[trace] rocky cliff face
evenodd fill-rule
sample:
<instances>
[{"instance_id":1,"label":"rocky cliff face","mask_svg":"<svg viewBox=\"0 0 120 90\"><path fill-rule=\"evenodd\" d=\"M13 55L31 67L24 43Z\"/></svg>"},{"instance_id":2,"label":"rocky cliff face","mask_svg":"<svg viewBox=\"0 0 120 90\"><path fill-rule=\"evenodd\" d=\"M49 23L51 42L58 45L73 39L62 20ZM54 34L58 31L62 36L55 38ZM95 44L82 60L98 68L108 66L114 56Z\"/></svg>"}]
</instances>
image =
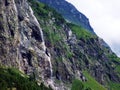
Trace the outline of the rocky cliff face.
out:
<instances>
[{"instance_id":1,"label":"rocky cliff face","mask_svg":"<svg viewBox=\"0 0 120 90\"><path fill-rule=\"evenodd\" d=\"M71 84L74 79L78 79L87 83L88 79L84 74L84 71L88 72L91 75L100 83L104 85L106 85L111 81L116 82L120 82L119 71L120 70L117 71L116 67L120 65L119 60L115 54L111 51L109 47L107 47L101 39L94 34L93 34L81 27L73 24L67 23L66 22L56 11L45 5L41 3L39 3L33 0L29 0L29 4L27 0L0 0L0 56L0 63L2 67L13 67L17 68L31 77L36 79L39 85L42 81L43 83L44 81L45 85L49 85L55 90L68 90L71 88Z\"/></svg>"},{"instance_id":2,"label":"rocky cliff face","mask_svg":"<svg viewBox=\"0 0 120 90\"><path fill-rule=\"evenodd\" d=\"M43 80L47 79L45 78L50 78L52 70L51 61L51 57L45 45L43 34L42 30L36 18L33 14L33 12L31 8L28 4L27 0L0 0L0 63L2 66L9 67L14 67L19 69L29 75L34 76L35 74L35 76L38 81Z\"/></svg>"},{"instance_id":3,"label":"rocky cliff face","mask_svg":"<svg viewBox=\"0 0 120 90\"><path fill-rule=\"evenodd\" d=\"M39 1L48 5L52 7L57 10L60 14L62 14L65 19L69 22L71 22L80 26L81 26L90 31L93 33L94 33L93 29L90 25L89 20L85 15L80 12L71 4L64 0L39 0Z\"/></svg>"}]
</instances>

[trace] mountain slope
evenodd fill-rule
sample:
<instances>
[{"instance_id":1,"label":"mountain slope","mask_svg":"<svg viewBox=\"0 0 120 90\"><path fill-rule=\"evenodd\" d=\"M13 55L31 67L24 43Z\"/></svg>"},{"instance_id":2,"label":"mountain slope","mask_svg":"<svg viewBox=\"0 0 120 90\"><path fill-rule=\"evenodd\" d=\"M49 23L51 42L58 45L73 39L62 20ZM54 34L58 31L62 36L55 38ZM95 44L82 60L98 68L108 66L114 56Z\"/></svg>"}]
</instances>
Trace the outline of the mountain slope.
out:
<instances>
[{"instance_id":1,"label":"mountain slope","mask_svg":"<svg viewBox=\"0 0 120 90\"><path fill-rule=\"evenodd\" d=\"M39 1L46 4L51 7L52 7L61 14L62 14L62 15L67 21L75 24L81 26L86 29L92 32L93 34L94 32L91 26L90 25L88 18L83 14L76 9L73 5L64 0L37 0Z\"/></svg>"},{"instance_id":2,"label":"mountain slope","mask_svg":"<svg viewBox=\"0 0 120 90\"><path fill-rule=\"evenodd\" d=\"M94 34L91 33L87 30L80 26L75 25L71 23L67 23L62 17L62 16L53 9L35 0L13 0L9 1L9 0L4 1L0 0L0 42L0 66L6 68L14 67L20 70L34 79L38 84L44 83L46 86L51 87L55 90L70 90L72 86L77 85L72 81L77 80L80 85L79 80L81 80L85 87L84 89L90 88L96 90L94 85L92 86L88 84L92 83L105 90L104 86L108 88L112 88L115 90L113 84L119 86L120 80L120 73L119 69L120 63L119 64L120 59L111 51L109 47L107 47L101 39Z\"/></svg>"},{"instance_id":3,"label":"mountain slope","mask_svg":"<svg viewBox=\"0 0 120 90\"><path fill-rule=\"evenodd\" d=\"M107 85L107 82L111 81L115 82L119 82L120 79L118 74L115 70L117 64L119 67L119 61L117 57L111 50L104 42L103 40L96 36L97 35L92 34L83 28L79 26L72 24L68 24L63 20L59 19L61 18L56 18L59 16L53 16L57 14L53 14L50 12L52 12L50 8L47 6L41 5L39 9L37 7L37 10L41 9L41 8L46 11L43 12L48 12L47 17L42 17L42 14L37 13L35 12L36 18L37 16L40 24L41 22L41 27L42 27L45 39L46 45L48 47L48 51L50 51L52 59L53 71L53 77L57 77L55 78L57 79L64 82L71 82L71 79L78 78L84 81L85 78L84 77L82 73L82 71L86 70L98 81L102 84ZM33 10L36 11L36 10L35 6L37 6L37 5L33 5ZM109 56L115 56L114 58ZM116 60L116 63L113 61ZM46 18L50 17L49 18L49 19ZM41 17L43 18L38 18Z\"/></svg>"}]
</instances>

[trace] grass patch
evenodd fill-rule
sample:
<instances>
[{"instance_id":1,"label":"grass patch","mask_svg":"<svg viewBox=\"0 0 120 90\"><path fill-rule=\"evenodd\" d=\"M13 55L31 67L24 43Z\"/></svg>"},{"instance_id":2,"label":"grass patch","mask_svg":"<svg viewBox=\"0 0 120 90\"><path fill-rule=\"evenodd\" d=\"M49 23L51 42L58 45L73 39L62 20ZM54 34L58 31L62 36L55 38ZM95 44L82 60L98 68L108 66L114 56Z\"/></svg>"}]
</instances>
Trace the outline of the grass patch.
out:
<instances>
[{"instance_id":1,"label":"grass patch","mask_svg":"<svg viewBox=\"0 0 120 90\"><path fill-rule=\"evenodd\" d=\"M68 25L71 29L73 33L77 36L78 39L82 38L87 39L91 38L95 38L98 37L87 30L81 27L74 24L68 23Z\"/></svg>"},{"instance_id":2,"label":"grass patch","mask_svg":"<svg viewBox=\"0 0 120 90\"><path fill-rule=\"evenodd\" d=\"M89 75L87 71L84 71L83 73L84 75L87 79L87 81L82 83L86 86L84 87L89 87L93 90L108 90L105 88L100 84L91 76Z\"/></svg>"},{"instance_id":3,"label":"grass patch","mask_svg":"<svg viewBox=\"0 0 120 90\"><path fill-rule=\"evenodd\" d=\"M72 86L71 90L84 90L84 86L82 82L80 80L76 79L75 79L72 84Z\"/></svg>"},{"instance_id":4,"label":"grass patch","mask_svg":"<svg viewBox=\"0 0 120 90\"><path fill-rule=\"evenodd\" d=\"M111 90L120 90L120 83L109 82L111 83L109 83L110 89Z\"/></svg>"},{"instance_id":5,"label":"grass patch","mask_svg":"<svg viewBox=\"0 0 120 90\"><path fill-rule=\"evenodd\" d=\"M120 76L120 65L117 65L115 69L115 71L119 73Z\"/></svg>"}]
</instances>

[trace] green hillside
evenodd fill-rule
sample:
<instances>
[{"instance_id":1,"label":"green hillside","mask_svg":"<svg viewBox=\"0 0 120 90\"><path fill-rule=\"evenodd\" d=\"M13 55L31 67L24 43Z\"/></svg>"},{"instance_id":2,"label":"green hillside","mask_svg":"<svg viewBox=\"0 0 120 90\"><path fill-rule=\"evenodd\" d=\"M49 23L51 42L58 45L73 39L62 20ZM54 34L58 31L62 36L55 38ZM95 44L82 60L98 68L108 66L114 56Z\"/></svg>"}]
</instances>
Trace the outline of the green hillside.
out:
<instances>
[{"instance_id":1,"label":"green hillside","mask_svg":"<svg viewBox=\"0 0 120 90\"><path fill-rule=\"evenodd\" d=\"M106 90L108 89L104 88L105 87L100 84L90 75L89 74L87 71L83 71L85 72L83 73L87 79L87 81L85 82L83 82L85 86L85 87L89 87L93 90Z\"/></svg>"}]
</instances>

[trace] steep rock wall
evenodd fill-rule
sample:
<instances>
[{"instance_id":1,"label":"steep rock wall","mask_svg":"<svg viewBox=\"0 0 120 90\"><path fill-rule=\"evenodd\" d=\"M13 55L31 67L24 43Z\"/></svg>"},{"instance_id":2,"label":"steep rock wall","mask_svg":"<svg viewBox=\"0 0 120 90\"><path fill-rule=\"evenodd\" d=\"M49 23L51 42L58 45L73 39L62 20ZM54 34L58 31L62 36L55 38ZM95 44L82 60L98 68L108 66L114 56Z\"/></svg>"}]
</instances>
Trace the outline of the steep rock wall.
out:
<instances>
[{"instance_id":1,"label":"steep rock wall","mask_svg":"<svg viewBox=\"0 0 120 90\"><path fill-rule=\"evenodd\" d=\"M51 77L52 70L51 59L50 59L51 57L49 53L46 48L43 36L43 33L41 28L36 18L33 14L33 12L30 6L28 5L27 0L0 0L0 62L1 66L8 67L14 67L19 69L32 77L36 77L36 80L40 81L45 80L46 80Z\"/></svg>"}]
</instances>

